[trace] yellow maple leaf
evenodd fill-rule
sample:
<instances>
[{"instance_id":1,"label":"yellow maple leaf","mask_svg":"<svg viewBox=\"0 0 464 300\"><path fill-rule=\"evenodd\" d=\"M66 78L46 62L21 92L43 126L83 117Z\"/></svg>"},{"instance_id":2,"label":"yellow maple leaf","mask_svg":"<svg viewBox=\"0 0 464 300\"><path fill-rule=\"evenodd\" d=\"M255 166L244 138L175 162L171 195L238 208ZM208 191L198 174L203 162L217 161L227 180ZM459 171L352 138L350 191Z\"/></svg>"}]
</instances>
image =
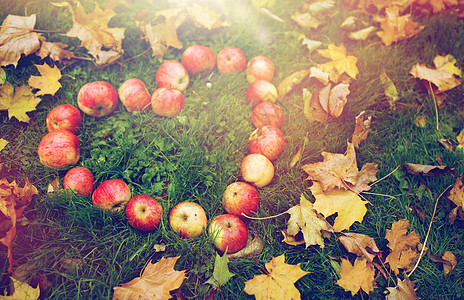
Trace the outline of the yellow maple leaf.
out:
<instances>
[{"instance_id":1,"label":"yellow maple leaf","mask_svg":"<svg viewBox=\"0 0 464 300\"><path fill-rule=\"evenodd\" d=\"M287 211L290 215L290 217L287 223L287 230L283 232L287 240L287 235L294 236L300 232L302 232L306 248L311 245L319 245L322 249L324 246L324 242L321 234L321 230L330 230L330 226L323 218L319 218L313 207L313 204L302 196L300 199L300 204L294 206Z\"/></svg>"},{"instance_id":2,"label":"yellow maple leaf","mask_svg":"<svg viewBox=\"0 0 464 300\"><path fill-rule=\"evenodd\" d=\"M0 151L4 149L9 142L6 140L2 138L0 138Z\"/></svg>"},{"instance_id":3,"label":"yellow maple leaf","mask_svg":"<svg viewBox=\"0 0 464 300\"><path fill-rule=\"evenodd\" d=\"M321 65L323 71L329 73L331 80L337 83L340 75L344 73L348 74L351 78L355 79L359 71L356 65L357 61L357 58L353 56L347 56L346 49L343 45L337 47L335 44L330 44L327 49L318 50L319 54L327 58L331 59L331 61Z\"/></svg>"},{"instance_id":4,"label":"yellow maple leaf","mask_svg":"<svg viewBox=\"0 0 464 300\"><path fill-rule=\"evenodd\" d=\"M40 290L39 285L35 288L26 283L11 277L11 279L13 283L14 288L14 292L12 295L8 296L0 296L1 299L9 300L8 299L14 300L25 299L30 300L34 300L38 299L40 294Z\"/></svg>"},{"instance_id":5,"label":"yellow maple leaf","mask_svg":"<svg viewBox=\"0 0 464 300\"><path fill-rule=\"evenodd\" d=\"M387 46L391 45L392 43L407 39L417 34L423 30L424 26L418 26L418 23L413 21L409 19L411 15L409 14L399 16L399 10L398 6L388 6L385 10L385 17L380 20L380 24L382 31L376 33L381 39L383 43Z\"/></svg>"},{"instance_id":6,"label":"yellow maple leaf","mask_svg":"<svg viewBox=\"0 0 464 300\"><path fill-rule=\"evenodd\" d=\"M338 215L334 221L333 229L338 232L348 229L355 221L362 222L363 218L367 211L366 205L368 202L363 200L355 193L349 190L345 190L337 188L333 188L324 192L319 182L313 181L313 185L309 188L316 199L314 205L314 209L325 216L326 218L338 212Z\"/></svg>"},{"instance_id":7,"label":"yellow maple leaf","mask_svg":"<svg viewBox=\"0 0 464 300\"><path fill-rule=\"evenodd\" d=\"M416 257L416 253L415 248L420 241L420 236L416 233L414 231L408 234L407 233L410 226L408 220L404 219L392 223L392 230L386 230L386 239L390 242L387 246L391 249L391 253L387 257L385 261L387 263L389 263L390 267L396 274L400 274L398 269L409 267L413 261Z\"/></svg>"},{"instance_id":8,"label":"yellow maple leaf","mask_svg":"<svg viewBox=\"0 0 464 300\"><path fill-rule=\"evenodd\" d=\"M0 86L0 110L8 110L9 118L16 117L20 121L25 122L29 122L30 118L26 113L35 110L37 105L42 99L37 97L32 93L32 90L29 86L25 85L20 86L15 89L10 83L6 82L6 83Z\"/></svg>"},{"instance_id":9,"label":"yellow maple leaf","mask_svg":"<svg viewBox=\"0 0 464 300\"><path fill-rule=\"evenodd\" d=\"M300 264L294 265L285 264L285 255L283 254L275 258L265 264L268 274L262 275L256 275L251 279L245 282L245 286L244 291L250 295L255 295L256 300L267 299L300 299L300 293L294 285L294 283L309 272L304 271L300 268Z\"/></svg>"},{"instance_id":10,"label":"yellow maple leaf","mask_svg":"<svg viewBox=\"0 0 464 300\"><path fill-rule=\"evenodd\" d=\"M61 86L58 80L62 77L61 72L57 66L55 66L52 68L47 64L42 65L35 65L42 76L31 76L28 81L28 83L31 87L35 89L40 89L35 95L43 95L47 94L54 95Z\"/></svg>"},{"instance_id":11,"label":"yellow maple leaf","mask_svg":"<svg viewBox=\"0 0 464 300\"><path fill-rule=\"evenodd\" d=\"M181 271L175 271L174 267L179 257L162 258L156 264L150 263L148 264L143 271L140 277L137 277L130 281L113 288L114 292L112 300L123 299L169 299L171 296L169 292L180 287L185 278L185 270Z\"/></svg>"},{"instance_id":12,"label":"yellow maple leaf","mask_svg":"<svg viewBox=\"0 0 464 300\"><path fill-rule=\"evenodd\" d=\"M337 282L338 285L345 289L345 291L350 291L353 297L360 289L368 293L374 290L375 275L375 271L373 266L366 258L357 257L353 266L350 261L346 259L342 259L341 266L340 274L340 278Z\"/></svg>"}]
</instances>

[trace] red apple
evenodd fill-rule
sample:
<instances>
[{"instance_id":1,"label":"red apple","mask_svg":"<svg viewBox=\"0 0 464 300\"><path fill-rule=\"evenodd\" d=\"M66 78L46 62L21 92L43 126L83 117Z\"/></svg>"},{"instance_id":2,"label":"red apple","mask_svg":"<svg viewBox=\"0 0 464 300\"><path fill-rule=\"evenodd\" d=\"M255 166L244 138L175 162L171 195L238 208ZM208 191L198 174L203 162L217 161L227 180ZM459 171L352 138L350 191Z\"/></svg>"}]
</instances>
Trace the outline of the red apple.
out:
<instances>
[{"instance_id":1,"label":"red apple","mask_svg":"<svg viewBox=\"0 0 464 300\"><path fill-rule=\"evenodd\" d=\"M121 85L118 90L118 94L121 101L126 108L129 112L138 111L147 111L151 102L151 97L143 81L137 78L130 78Z\"/></svg>"},{"instance_id":2,"label":"red apple","mask_svg":"<svg viewBox=\"0 0 464 300\"><path fill-rule=\"evenodd\" d=\"M76 167L69 170L66 174L63 179L63 189L71 189L84 196L90 196L94 189L94 181L95 183L94 177L90 170L84 167Z\"/></svg>"},{"instance_id":3,"label":"red apple","mask_svg":"<svg viewBox=\"0 0 464 300\"><path fill-rule=\"evenodd\" d=\"M84 84L80 89L78 93L77 100L79 108L85 113L91 116L98 117L103 117L108 115L112 113L116 109L118 102L118 95L116 91L112 85L104 81L95 81Z\"/></svg>"},{"instance_id":4,"label":"red apple","mask_svg":"<svg viewBox=\"0 0 464 300\"><path fill-rule=\"evenodd\" d=\"M252 132L249 138L249 143L248 148L250 153L258 153L266 156L269 160L274 161L279 156L283 149L285 144L284 136L280 129L276 127L269 125L265 125L257 128Z\"/></svg>"},{"instance_id":5,"label":"red apple","mask_svg":"<svg viewBox=\"0 0 464 300\"><path fill-rule=\"evenodd\" d=\"M176 61L166 61L157 70L155 78L158 88L166 87L164 88L174 89L182 92L188 88L189 82L189 76L187 71L182 64Z\"/></svg>"},{"instance_id":6,"label":"red apple","mask_svg":"<svg viewBox=\"0 0 464 300\"><path fill-rule=\"evenodd\" d=\"M55 107L49 112L46 118L46 125L49 132L60 129L64 129L70 131L75 134L77 134L79 129L82 125L82 116L79 110L75 106L67 104L63 104Z\"/></svg>"},{"instance_id":7,"label":"red apple","mask_svg":"<svg viewBox=\"0 0 464 300\"><path fill-rule=\"evenodd\" d=\"M244 71L246 68L246 59L241 49L234 47L228 47L230 48L225 48L220 51L217 56L217 68L221 74L237 74Z\"/></svg>"},{"instance_id":8,"label":"red apple","mask_svg":"<svg viewBox=\"0 0 464 300\"><path fill-rule=\"evenodd\" d=\"M131 226L138 230L147 232L155 230L160 224L163 213L163 209L161 205L153 198L149 196L145 195L138 195L130 199L125 208L125 213L129 223Z\"/></svg>"},{"instance_id":9,"label":"red apple","mask_svg":"<svg viewBox=\"0 0 464 300\"><path fill-rule=\"evenodd\" d=\"M275 127L279 128L283 125L284 117L282 109L277 105L268 101L264 101L257 104L254 108L251 115L251 119L253 124L257 127L265 125L271 125Z\"/></svg>"},{"instance_id":10,"label":"red apple","mask_svg":"<svg viewBox=\"0 0 464 300\"><path fill-rule=\"evenodd\" d=\"M44 166L52 168L65 168L76 164L80 157L80 143L78 137L73 133L67 130L59 129L60 130L55 130L45 135L41 140L38 147L38 153L40 161Z\"/></svg>"},{"instance_id":11,"label":"red apple","mask_svg":"<svg viewBox=\"0 0 464 300\"><path fill-rule=\"evenodd\" d=\"M253 106L257 105L259 102L266 101L275 102L277 98L278 94L275 85L268 81L262 80L256 80L248 86L246 93L246 99L248 104L252 103Z\"/></svg>"},{"instance_id":12,"label":"red apple","mask_svg":"<svg viewBox=\"0 0 464 300\"><path fill-rule=\"evenodd\" d=\"M264 80L272 82L274 75L275 67L272 61L268 58L264 56L257 56L248 61L246 72L246 77L249 83L252 83L257 80Z\"/></svg>"},{"instance_id":13,"label":"red apple","mask_svg":"<svg viewBox=\"0 0 464 300\"><path fill-rule=\"evenodd\" d=\"M171 228L180 235L181 238L190 238L200 236L207 227L207 218L204 210L198 203L188 201L184 201L179 203L171 209L168 217Z\"/></svg>"},{"instance_id":14,"label":"red apple","mask_svg":"<svg viewBox=\"0 0 464 300\"><path fill-rule=\"evenodd\" d=\"M216 62L216 57L213 51L209 48L205 46L199 45L192 45L187 48L183 53L181 59L183 65L190 75L205 74L207 75L211 73L215 66Z\"/></svg>"},{"instance_id":15,"label":"red apple","mask_svg":"<svg viewBox=\"0 0 464 300\"><path fill-rule=\"evenodd\" d=\"M260 202L260 198L258 192L255 187L247 183L243 182L235 182L228 185L223 195L222 200L225 210L230 214L236 215L240 217L244 214L250 216L254 212L256 212Z\"/></svg>"},{"instance_id":16,"label":"red apple","mask_svg":"<svg viewBox=\"0 0 464 300\"><path fill-rule=\"evenodd\" d=\"M131 194L129 186L123 181L118 179L110 179L101 183L95 190L92 195L92 201L94 205L101 208L105 210L116 210L121 209L124 204L128 202L131 198Z\"/></svg>"},{"instance_id":17,"label":"red apple","mask_svg":"<svg viewBox=\"0 0 464 300\"><path fill-rule=\"evenodd\" d=\"M230 214L225 214L215 217L211 222L209 229L209 234L212 238L213 243L219 251L224 252L227 250L228 254L234 253L244 248L247 243L248 237L248 231L243 221L238 217L234 215Z\"/></svg>"},{"instance_id":18,"label":"red apple","mask_svg":"<svg viewBox=\"0 0 464 300\"><path fill-rule=\"evenodd\" d=\"M274 167L271 161L265 156L261 154L249 154L242 160L241 167L241 173L244 180L253 184L257 187L263 187L270 183L273 178L274 174Z\"/></svg>"},{"instance_id":19,"label":"red apple","mask_svg":"<svg viewBox=\"0 0 464 300\"><path fill-rule=\"evenodd\" d=\"M151 105L154 112L158 115L166 117L172 118L180 113L183 108L185 103L183 94L179 91L174 89L162 88L158 88L153 94L151 98Z\"/></svg>"}]
</instances>

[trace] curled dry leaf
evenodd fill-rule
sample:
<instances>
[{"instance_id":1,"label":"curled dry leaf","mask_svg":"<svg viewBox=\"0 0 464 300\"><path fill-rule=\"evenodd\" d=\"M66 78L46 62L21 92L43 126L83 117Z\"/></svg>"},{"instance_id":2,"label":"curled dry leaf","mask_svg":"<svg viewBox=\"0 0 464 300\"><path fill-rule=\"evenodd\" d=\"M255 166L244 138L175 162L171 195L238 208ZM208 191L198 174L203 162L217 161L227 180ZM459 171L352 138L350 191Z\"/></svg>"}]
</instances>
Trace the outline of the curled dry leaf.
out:
<instances>
[{"instance_id":1,"label":"curled dry leaf","mask_svg":"<svg viewBox=\"0 0 464 300\"><path fill-rule=\"evenodd\" d=\"M387 300L419 300L420 298L416 296L414 284L410 281L408 277L405 275L405 279L403 280L398 279L398 284L397 286L393 288L391 287L387 287L387 290L389 293L386 297Z\"/></svg>"},{"instance_id":2,"label":"curled dry leaf","mask_svg":"<svg viewBox=\"0 0 464 300\"><path fill-rule=\"evenodd\" d=\"M369 26L369 27L353 32L348 33L348 37L351 39L356 40L366 40L369 36L370 34L376 30L376 27L372 26Z\"/></svg>"},{"instance_id":3,"label":"curled dry leaf","mask_svg":"<svg viewBox=\"0 0 464 300\"><path fill-rule=\"evenodd\" d=\"M445 260L450 263L450 265L446 264L443 264L443 267L445 275L447 275L453 270L457 263L456 257L453 253L449 251L445 251L442 257L443 260Z\"/></svg>"},{"instance_id":4,"label":"curled dry leaf","mask_svg":"<svg viewBox=\"0 0 464 300\"><path fill-rule=\"evenodd\" d=\"M367 139L368 133L371 123L371 119L372 117L370 116L365 120L364 121L365 111L361 111L355 119L355 128L352 137L352 143L355 148L358 148L360 143L365 140Z\"/></svg>"},{"instance_id":5,"label":"curled dry leaf","mask_svg":"<svg viewBox=\"0 0 464 300\"><path fill-rule=\"evenodd\" d=\"M413 175L428 176L440 176L447 173L451 174L455 174L455 169L448 166L442 166L424 165L411 163L407 163L402 166L402 171Z\"/></svg>"},{"instance_id":6,"label":"curled dry leaf","mask_svg":"<svg viewBox=\"0 0 464 300\"><path fill-rule=\"evenodd\" d=\"M347 96L350 93L349 88L349 84L345 83L340 83L332 88L329 93L328 110L329 114L335 117L339 117L343 111L344 107L348 101Z\"/></svg>"},{"instance_id":7,"label":"curled dry leaf","mask_svg":"<svg viewBox=\"0 0 464 300\"><path fill-rule=\"evenodd\" d=\"M241 250L237 252L231 254L227 254L228 259L237 259L245 257L255 256L260 254L263 250L264 244L261 238L257 236L253 236L249 234L248 241L244 248Z\"/></svg>"}]
</instances>

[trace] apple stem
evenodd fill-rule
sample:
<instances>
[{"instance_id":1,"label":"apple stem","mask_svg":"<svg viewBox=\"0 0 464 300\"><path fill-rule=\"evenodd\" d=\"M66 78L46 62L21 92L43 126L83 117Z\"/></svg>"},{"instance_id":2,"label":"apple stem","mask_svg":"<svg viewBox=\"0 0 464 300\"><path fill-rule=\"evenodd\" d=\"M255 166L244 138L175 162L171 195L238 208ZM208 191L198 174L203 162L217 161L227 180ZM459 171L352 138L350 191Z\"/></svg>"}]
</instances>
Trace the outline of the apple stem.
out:
<instances>
[{"instance_id":1,"label":"apple stem","mask_svg":"<svg viewBox=\"0 0 464 300\"><path fill-rule=\"evenodd\" d=\"M249 219L258 220L263 220L275 218L285 214L289 212L287 211L285 211L281 213L273 216L263 217L259 218L257 217L253 217L249 216L244 213L240 214L243 216Z\"/></svg>"}]
</instances>

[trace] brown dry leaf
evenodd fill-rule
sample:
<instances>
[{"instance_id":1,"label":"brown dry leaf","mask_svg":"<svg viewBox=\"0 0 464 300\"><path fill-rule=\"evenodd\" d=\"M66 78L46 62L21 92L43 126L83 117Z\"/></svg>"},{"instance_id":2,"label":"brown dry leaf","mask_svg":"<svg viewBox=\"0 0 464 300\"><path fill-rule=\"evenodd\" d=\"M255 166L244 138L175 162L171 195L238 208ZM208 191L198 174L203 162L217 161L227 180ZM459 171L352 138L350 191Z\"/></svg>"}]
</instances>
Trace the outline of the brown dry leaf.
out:
<instances>
[{"instance_id":1,"label":"brown dry leaf","mask_svg":"<svg viewBox=\"0 0 464 300\"><path fill-rule=\"evenodd\" d=\"M42 95L49 94L53 96L58 90L61 86L58 80L62 78L61 72L57 66L54 66L52 69L47 63L42 65L35 65L42 76L31 76L28 81L28 84L34 89L40 89L36 94L37 96Z\"/></svg>"},{"instance_id":2,"label":"brown dry leaf","mask_svg":"<svg viewBox=\"0 0 464 300\"><path fill-rule=\"evenodd\" d=\"M344 107L348 101L347 96L350 93L349 88L349 84L345 83L340 83L336 85L330 90L328 102L328 112L331 116L338 117L340 116L343 111Z\"/></svg>"},{"instance_id":3,"label":"brown dry leaf","mask_svg":"<svg viewBox=\"0 0 464 300\"><path fill-rule=\"evenodd\" d=\"M340 75L345 73L352 78L355 79L359 71L356 65L357 61L357 58L353 56L347 56L346 48L342 45L337 47L333 44L330 44L327 49L318 50L318 53L323 56L332 60L321 65L322 71L326 72L330 74L330 78L333 82L338 83Z\"/></svg>"},{"instance_id":4,"label":"brown dry leaf","mask_svg":"<svg viewBox=\"0 0 464 300\"><path fill-rule=\"evenodd\" d=\"M306 248L311 245L318 245L322 248L324 248L324 242L321 234L321 230L331 231L331 226L322 217L318 216L311 202L309 201L302 195L300 198L300 204L294 206L287 211L291 216L287 222L287 230L282 233L285 235L284 243L287 239L294 240L286 236L296 236L300 232L302 232Z\"/></svg>"},{"instance_id":5,"label":"brown dry leaf","mask_svg":"<svg viewBox=\"0 0 464 300\"><path fill-rule=\"evenodd\" d=\"M395 273L397 276L399 273L399 269L407 268L408 267L415 262L417 252L415 250L417 245L420 241L420 236L413 231L407 235L407 232L410 226L408 220L403 219L392 223L392 230L386 230L386 239L390 242L387 246L391 249L391 253L386 257L385 263L389 263L390 267Z\"/></svg>"},{"instance_id":6,"label":"brown dry leaf","mask_svg":"<svg viewBox=\"0 0 464 300\"><path fill-rule=\"evenodd\" d=\"M311 28L316 29L323 23L320 21L315 17L311 14L307 12L303 13L301 12L297 12L291 16L291 18L299 27L304 28Z\"/></svg>"},{"instance_id":7,"label":"brown dry leaf","mask_svg":"<svg viewBox=\"0 0 464 300\"><path fill-rule=\"evenodd\" d=\"M462 177L460 175L456 180L456 181L453 187L450 191L448 196L446 197L458 206L464 207L464 185L462 181Z\"/></svg>"},{"instance_id":8,"label":"brown dry leaf","mask_svg":"<svg viewBox=\"0 0 464 300\"><path fill-rule=\"evenodd\" d=\"M37 53L38 56L42 59L49 57L53 60L56 61L63 62L67 59L69 61L75 57L73 52L64 49L68 46L65 44L42 41L40 49Z\"/></svg>"},{"instance_id":9,"label":"brown dry leaf","mask_svg":"<svg viewBox=\"0 0 464 300\"><path fill-rule=\"evenodd\" d=\"M365 258L357 257L353 266L348 259L342 259L341 265L340 278L337 282L338 285L345 289L345 291L350 291L353 296L361 289L368 294L374 290L375 277L375 271L373 265L366 260Z\"/></svg>"},{"instance_id":10,"label":"brown dry leaf","mask_svg":"<svg viewBox=\"0 0 464 300\"><path fill-rule=\"evenodd\" d=\"M125 28L112 28L108 27L108 23L116 14L113 10L119 0L112 0L102 5L103 9L97 4L92 12L87 13L79 1L73 5L69 2L63 2L54 5L61 6L67 6L73 15L73 27L64 35L71 37L75 37L81 40L81 46L86 48L95 59L95 63L99 66L105 66L111 64L122 56L124 52L122 48L122 42L124 35Z\"/></svg>"},{"instance_id":11,"label":"brown dry leaf","mask_svg":"<svg viewBox=\"0 0 464 300\"><path fill-rule=\"evenodd\" d=\"M268 273L263 275L256 275L251 279L245 282L244 292L250 295L255 295L256 300L273 299L300 299L300 293L294 285L294 283L309 272L301 270L300 264L294 265L285 264L285 255L283 254L275 258L265 264L266 269Z\"/></svg>"},{"instance_id":12,"label":"brown dry leaf","mask_svg":"<svg viewBox=\"0 0 464 300\"><path fill-rule=\"evenodd\" d=\"M355 119L355 128L352 137L352 143L355 148L358 148L360 143L365 140L367 139L368 133L371 123L372 116L370 116L365 120L364 121L365 111L361 111Z\"/></svg>"},{"instance_id":13,"label":"brown dry leaf","mask_svg":"<svg viewBox=\"0 0 464 300\"><path fill-rule=\"evenodd\" d=\"M448 251L446 251L441 258L447 261L452 265L450 266L446 264L443 264L444 271L445 275L447 275L453 270L457 263L456 257L452 252Z\"/></svg>"},{"instance_id":14,"label":"brown dry leaf","mask_svg":"<svg viewBox=\"0 0 464 300\"><path fill-rule=\"evenodd\" d=\"M9 118L16 117L19 121L24 122L29 122L30 118L26 113L35 110L37 105L42 99L37 97L33 94L31 87L24 85L15 88L8 82L7 82L0 86L0 110L8 110Z\"/></svg>"},{"instance_id":15,"label":"brown dry leaf","mask_svg":"<svg viewBox=\"0 0 464 300\"><path fill-rule=\"evenodd\" d=\"M159 262L154 264L150 262L143 271L141 276L135 278L129 282L125 283L113 288L114 292L112 300L121 299L168 299L171 297L170 292L180 287L185 278L185 270L181 271L175 271L174 267L179 257L162 258Z\"/></svg>"},{"instance_id":16,"label":"brown dry leaf","mask_svg":"<svg viewBox=\"0 0 464 300\"><path fill-rule=\"evenodd\" d=\"M455 174L455 169L448 166L442 166L426 165L410 163L407 163L402 166L402 171L413 175L424 176L430 176L434 177L436 176L440 176L444 174Z\"/></svg>"},{"instance_id":17,"label":"brown dry leaf","mask_svg":"<svg viewBox=\"0 0 464 300\"><path fill-rule=\"evenodd\" d=\"M430 12L430 10L435 14L439 13L451 8L456 5L458 5L459 1L457 0L416 0L415 3L416 4L422 7L426 12Z\"/></svg>"},{"instance_id":18,"label":"brown dry leaf","mask_svg":"<svg viewBox=\"0 0 464 300\"><path fill-rule=\"evenodd\" d=\"M340 242L344 245L348 252L356 254L358 256L362 256L366 258L370 262L372 262L376 255L382 252L378 248L373 238L363 234L346 232L339 237Z\"/></svg>"},{"instance_id":19,"label":"brown dry leaf","mask_svg":"<svg viewBox=\"0 0 464 300\"><path fill-rule=\"evenodd\" d=\"M303 89L304 108L303 112L306 118L310 123L315 122L323 122L327 120L329 116L327 112L322 106L319 99L321 94L322 87L321 85L316 85L316 89L312 94L307 88Z\"/></svg>"},{"instance_id":20,"label":"brown dry leaf","mask_svg":"<svg viewBox=\"0 0 464 300\"><path fill-rule=\"evenodd\" d=\"M308 69L304 69L304 70L297 71L284 78L279 84L277 87L278 95L279 99L282 99L290 93L299 84L306 78L307 78L309 74L309 70Z\"/></svg>"},{"instance_id":21,"label":"brown dry leaf","mask_svg":"<svg viewBox=\"0 0 464 300\"><path fill-rule=\"evenodd\" d=\"M356 184L351 187L352 191L358 194L364 191L367 191L371 189L371 187L370 183L375 182L377 179L376 175L378 171L378 165L374 163L365 163L359 172L356 182Z\"/></svg>"},{"instance_id":22,"label":"brown dry leaf","mask_svg":"<svg viewBox=\"0 0 464 300\"><path fill-rule=\"evenodd\" d=\"M227 258L230 259L237 259L245 257L257 256L258 255L262 252L264 245L264 244L261 238L257 236L253 236L249 234L247 243L244 248L240 250L237 252L231 254L227 254Z\"/></svg>"},{"instance_id":23,"label":"brown dry leaf","mask_svg":"<svg viewBox=\"0 0 464 300\"><path fill-rule=\"evenodd\" d=\"M391 287L387 287L389 294L385 296L387 300L416 300L421 299L416 295L414 285L409 279L406 275L405 279L401 281L402 280L398 279L398 284L397 286L393 288Z\"/></svg>"},{"instance_id":24,"label":"brown dry leaf","mask_svg":"<svg viewBox=\"0 0 464 300\"><path fill-rule=\"evenodd\" d=\"M8 15L4 20L0 29L0 66L6 66L12 64L16 67L19 60L22 54L26 55L26 56L35 52L40 48L40 41L41 35L32 31L34 28L36 20L36 15L34 14L28 17L12 15Z\"/></svg>"},{"instance_id":25,"label":"brown dry leaf","mask_svg":"<svg viewBox=\"0 0 464 300\"><path fill-rule=\"evenodd\" d=\"M377 33L377 34L385 45L388 46L395 42L401 41L409 38L417 34L423 30L424 26L418 26L418 23L413 21L408 18L412 15L408 14L400 16L398 6L388 6L385 10L385 17L380 20L380 26L383 31Z\"/></svg>"},{"instance_id":26,"label":"brown dry leaf","mask_svg":"<svg viewBox=\"0 0 464 300\"><path fill-rule=\"evenodd\" d=\"M363 200L355 193L349 190L345 190L337 188L333 188L324 192L319 182L313 181L313 185L309 188L316 199L314 205L314 209L319 213L323 214L326 218L338 212L338 215L334 221L333 229L338 232L348 229L353 223L357 221L361 223L367 211L366 205L368 202Z\"/></svg>"}]
</instances>

